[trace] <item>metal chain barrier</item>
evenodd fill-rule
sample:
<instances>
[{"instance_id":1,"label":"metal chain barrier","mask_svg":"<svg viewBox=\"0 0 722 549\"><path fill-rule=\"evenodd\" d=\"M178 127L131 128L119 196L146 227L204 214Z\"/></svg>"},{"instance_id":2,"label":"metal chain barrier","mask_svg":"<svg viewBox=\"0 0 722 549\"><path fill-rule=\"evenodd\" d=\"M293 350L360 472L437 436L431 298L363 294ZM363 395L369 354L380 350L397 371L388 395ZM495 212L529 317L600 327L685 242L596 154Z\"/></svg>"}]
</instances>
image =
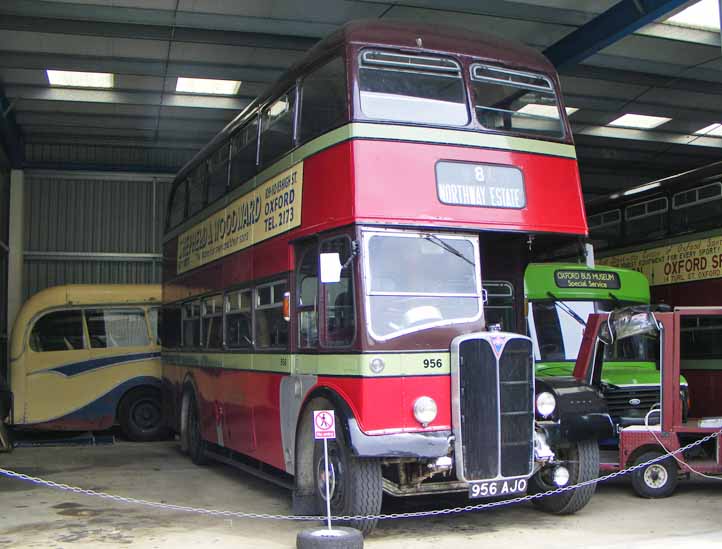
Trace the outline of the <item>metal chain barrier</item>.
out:
<instances>
[{"instance_id":1,"label":"metal chain barrier","mask_svg":"<svg viewBox=\"0 0 722 549\"><path fill-rule=\"evenodd\" d=\"M555 495L619 477L674 456L722 435L721 429L672 452L667 452L655 458L622 470L594 479L544 492L511 499L437 510L373 515L336 516L330 517L337 521L360 520L384 520L446 515L482 510L517 504ZM169 504L130 497L125 497L89 489L85 489L32 476L6 469L0 467L0 475L38 485L83 495L96 497L119 503L143 506L152 508L226 518L304 521L322 521L327 517L311 515L283 515L260 513L249 513Z\"/></svg>"}]
</instances>

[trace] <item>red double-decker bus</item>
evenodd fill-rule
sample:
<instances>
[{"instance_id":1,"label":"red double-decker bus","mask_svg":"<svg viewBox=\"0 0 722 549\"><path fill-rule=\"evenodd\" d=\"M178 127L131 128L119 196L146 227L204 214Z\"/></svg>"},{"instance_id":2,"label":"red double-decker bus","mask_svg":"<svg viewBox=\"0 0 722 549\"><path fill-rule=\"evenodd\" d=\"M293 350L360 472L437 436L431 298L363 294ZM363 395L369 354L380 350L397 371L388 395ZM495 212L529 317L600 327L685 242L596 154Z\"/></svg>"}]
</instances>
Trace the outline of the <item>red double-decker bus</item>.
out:
<instances>
[{"instance_id":1,"label":"red double-decker bus","mask_svg":"<svg viewBox=\"0 0 722 549\"><path fill-rule=\"evenodd\" d=\"M608 436L611 423L598 393L570 378L534 380L531 342L524 333L523 269L550 237L583 238L586 227L575 152L554 69L544 57L529 48L457 29L376 21L349 24L318 44L268 91L235 119L179 173L174 182L164 246L163 376L167 413L184 449L197 464L209 457L276 470L293 479L294 511L311 515L325 508L323 452L313 440L312 411L333 408L340 426L329 456L332 512L337 515L378 514L383 492L398 496L468 490L470 498L507 495L559 486L596 475L598 462L597 438ZM594 490L592 486L537 501L547 511L570 514L585 505ZM488 285L504 289L505 306L484 310ZM363 519L352 523L368 533L376 521Z\"/></svg>"}]
</instances>

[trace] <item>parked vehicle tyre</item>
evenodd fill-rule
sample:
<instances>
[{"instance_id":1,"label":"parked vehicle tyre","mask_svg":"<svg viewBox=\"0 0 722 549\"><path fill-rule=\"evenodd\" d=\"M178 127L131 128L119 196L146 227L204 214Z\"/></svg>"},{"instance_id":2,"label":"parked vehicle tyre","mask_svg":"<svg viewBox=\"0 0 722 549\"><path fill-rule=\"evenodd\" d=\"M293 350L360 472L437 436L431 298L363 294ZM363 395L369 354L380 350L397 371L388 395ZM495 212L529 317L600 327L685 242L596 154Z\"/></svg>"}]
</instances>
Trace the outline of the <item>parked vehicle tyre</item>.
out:
<instances>
[{"instance_id":1,"label":"parked vehicle tyre","mask_svg":"<svg viewBox=\"0 0 722 549\"><path fill-rule=\"evenodd\" d=\"M662 498L670 496L675 490L678 483L678 467L674 458L671 457L654 463L636 470L632 472L632 484L635 491L640 497L647 498ZM634 465L636 465L646 462L662 455L659 451L650 451L642 454L636 459Z\"/></svg>"},{"instance_id":2,"label":"parked vehicle tyre","mask_svg":"<svg viewBox=\"0 0 722 549\"><path fill-rule=\"evenodd\" d=\"M337 429L337 439L328 441L329 473L329 494L331 502L331 513L336 516L365 515L380 514L383 490L383 482L380 460L357 458L346 445L341 429ZM315 441L313 457L313 468L315 492L319 509L325 514L326 510L325 481L325 466L323 441ZM358 530L365 536L372 532L377 523L377 519L361 519L349 521L350 526Z\"/></svg>"},{"instance_id":3,"label":"parked vehicle tyre","mask_svg":"<svg viewBox=\"0 0 722 549\"><path fill-rule=\"evenodd\" d=\"M184 401L182 409L185 415L182 419L181 426L181 446L188 454L195 465L203 465L207 463L207 457L205 453L205 443L202 438L201 434L200 411L198 402L194 392L192 390L185 393L183 397Z\"/></svg>"},{"instance_id":4,"label":"parked vehicle tyre","mask_svg":"<svg viewBox=\"0 0 722 549\"><path fill-rule=\"evenodd\" d=\"M308 529L298 532L296 545L297 549L363 549L363 537L360 531L352 528L342 527L333 527L331 531L324 529Z\"/></svg>"},{"instance_id":5,"label":"parked vehicle tyre","mask_svg":"<svg viewBox=\"0 0 722 549\"><path fill-rule=\"evenodd\" d=\"M587 440L572 443L569 447L554 449L558 460L567 462L567 467L569 471L569 480L567 485L572 485L594 479L598 476L599 468L599 448L596 440ZM572 514L583 508L590 500L596 489L596 482L583 487L554 495L532 500L536 507L546 512L559 515ZM544 471L540 471L529 480L529 493L541 493L558 488L546 476Z\"/></svg>"},{"instance_id":6,"label":"parked vehicle tyre","mask_svg":"<svg viewBox=\"0 0 722 549\"><path fill-rule=\"evenodd\" d=\"M166 431L161 400L160 391L153 387L139 387L128 392L122 399L119 405L117 416L122 432L129 440L143 442L158 440L166 436Z\"/></svg>"}]
</instances>

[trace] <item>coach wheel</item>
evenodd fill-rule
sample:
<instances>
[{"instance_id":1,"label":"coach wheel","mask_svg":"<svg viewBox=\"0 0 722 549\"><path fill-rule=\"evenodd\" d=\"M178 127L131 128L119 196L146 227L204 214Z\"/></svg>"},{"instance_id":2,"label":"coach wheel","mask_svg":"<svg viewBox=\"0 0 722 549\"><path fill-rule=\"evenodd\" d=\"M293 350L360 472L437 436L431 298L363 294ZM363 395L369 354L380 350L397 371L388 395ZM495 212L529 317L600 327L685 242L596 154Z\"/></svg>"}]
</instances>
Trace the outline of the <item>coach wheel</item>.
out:
<instances>
[{"instance_id":1,"label":"coach wheel","mask_svg":"<svg viewBox=\"0 0 722 549\"><path fill-rule=\"evenodd\" d=\"M300 531L297 536L297 549L334 549L338 548L351 549L363 549L363 536L360 531L352 528L342 527L333 527L330 531L326 529L309 529Z\"/></svg>"},{"instance_id":2,"label":"coach wheel","mask_svg":"<svg viewBox=\"0 0 722 549\"><path fill-rule=\"evenodd\" d=\"M337 429L337 439L328 441L329 496L331 503L331 514L337 516L378 515L381 509L383 486L380 460L374 459L367 459L355 457L345 443L341 429ZM325 515L326 509L326 495L325 488L326 472L323 441L315 441L313 461L314 484L318 507ZM377 519L357 519L348 521L351 527L359 530L365 537L376 527Z\"/></svg>"},{"instance_id":3,"label":"coach wheel","mask_svg":"<svg viewBox=\"0 0 722 549\"><path fill-rule=\"evenodd\" d=\"M566 448L555 449L557 459L564 463L569 471L569 479L566 485L570 486L597 478L599 470L599 448L596 440L577 441ZM572 514L583 508L590 500L596 489L596 483L592 483L583 487L532 500L536 507L546 512L559 515ZM533 494L546 492L558 488L548 477L548 470L541 470L529 480L529 492Z\"/></svg>"},{"instance_id":4,"label":"coach wheel","mask_svg":"<svg viewBox=\"0 0 722 549\"><path fill-rule=\"evenodd\" d=\"M181 429L181 445L187 452L193 462L198 465L206 464L207 460L205 453L205 443L202 438L201 433L200 412L197 400L193 391L188 391L184 396L184 403L183 408L185 415L182 422Z\"/></svg>"},{"instance_id":5,"label":"coach wheel","mask_svg":"<svg viewBox=\"0 0 722 549\"><path fill-rule=\"evenodd\" d=\"M161 439L165 433L165 429L159 391L151 387L140 387L129 392L122 400L118 409L118 420L123 434L130 440L144 442Z\"/></svg>"},{"instance_id":6,"label":"coach wheel","mask_svg":"<svg viewBox=\"0 0 722 549\"><path fill-rule=\"evenodd\" d=\"M632 484L635 491L639 496L646 498L662 498L670 496L675 490L678 482L678 468L674 459L670 457L638 469L632 472ZM663 455L656 451L649 451L639 456L635 461L635 465L641 464Z\"/></svg>"}]
</instances>

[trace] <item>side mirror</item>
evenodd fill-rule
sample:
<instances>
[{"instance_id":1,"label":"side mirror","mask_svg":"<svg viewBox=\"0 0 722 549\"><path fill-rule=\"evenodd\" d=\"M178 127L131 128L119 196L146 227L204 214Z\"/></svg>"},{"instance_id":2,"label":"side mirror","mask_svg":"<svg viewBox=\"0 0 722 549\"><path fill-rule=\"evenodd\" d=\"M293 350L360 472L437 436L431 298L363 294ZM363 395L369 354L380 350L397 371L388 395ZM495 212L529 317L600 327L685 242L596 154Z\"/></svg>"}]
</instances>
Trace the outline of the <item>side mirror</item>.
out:
<instances>
[{"instance_id":1,"label":"side mirror","mask_svg":"<svg viewBox=\"0 0 722 549\"><path fill-rule=\"evenodd\" d=\"M320 253L320 275L321 283L336 283L340 281L340 274L342 269L342 265L340 259L340 254L336 252L331 253Z\"/></svg>"}]
</instances>

